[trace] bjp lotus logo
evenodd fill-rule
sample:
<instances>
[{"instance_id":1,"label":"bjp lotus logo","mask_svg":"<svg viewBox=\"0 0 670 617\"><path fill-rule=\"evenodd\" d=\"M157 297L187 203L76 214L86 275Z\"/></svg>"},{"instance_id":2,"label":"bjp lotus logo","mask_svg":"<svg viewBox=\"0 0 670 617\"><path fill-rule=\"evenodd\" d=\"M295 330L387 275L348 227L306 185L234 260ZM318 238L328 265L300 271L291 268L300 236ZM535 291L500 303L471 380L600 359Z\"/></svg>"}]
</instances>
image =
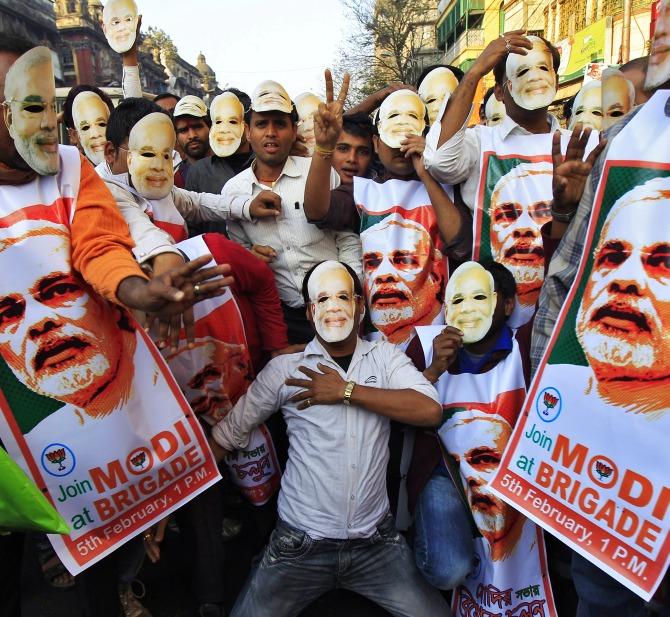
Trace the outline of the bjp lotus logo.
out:
<instances>
[{"instance_id":1,"label":"bjp lotus logo","mask_svg":"<svg viewBox=\"0 0 670 617\"><path fill-rule=\"evenodd\" d=\"M617 484L619 473L616 463L609 457L602 455L597 455L590 460L588 468L588 474L591 480L600 487L607 488L612 488Z\"/></svg>"},{"instance_id":2,"label":"bjp lotus logo","mask_svg":"<svg viewBox=\"0 0 670 617\"><path fill-rule=\"evenodd\" d=\"M66 458L65 447L50 451L45 454L47 460L53 464L58 464L58 468L57 471L62 471L66 469L62 464Z\"/></svg>"},{"instance_id":3,"label":"bjp lotus logo","mask_svg":"<svg viewBox=\"0 0 670 617\"><path fill-rule=\"evenodd\" d=\"M134 475L140 475L145 473L152 469L154 463L153 458L149 449L145 447L138 447L131 451L126 458L126 468Z\"/></svg>"},{"instance_id":4,"label":"bjp lotus logo","mask_svg":"<svg viewBox=\"0 0 670 617\"><path fill-rule=\"evenodd\" d=\"M562 404L562 400L560 392L555 387L547 387L540 392L536 399L536 410L540 419L545 422L552 422L560 415Z\"/></svg>"},{"instance_id":5,"label":"bjp lotus logo","mask_svg":"<svg viewBox=\"0 0 670 617\"><path fill-rule=\"evenodd\" d=\"M52 443L45 447L42 452L41 459L41 464L44 470L50 475L60 477L70 474L74 470L76 463L76 459L74 453L66 444L58 443Z\"/></svg>"},{"instance_id":6,"label":"bjp lotus logo","mask_svg":"<svg viewBox=\"0 0 670 617\"><path fill-rule=\"evenodd\" d=\"M602 482L607 479L611 476L613 472L613 468L602 461L597 461L595 465L595 471Z\"/></svg>"},{"instance_id":7,"label":"bjp lotus logo","mask_svg":"<svg viewBox=\"0 0 670 617\"><path fill-rule=\"evenodd\" d=\"M131 458L131 464L136 468L142 468L146 461L146 452L141 451Z\"/></svg>"},{"instance_id":8,"label":"bjp lotus logo","mask_svg":"<svg viewBox=\"0 0 670 617\"><path fill-rule=\"evenodd\" d=\"M543 403L545 407L542 413L546 416L549 416L550 410L555 408L559 401L559 399L557 396L553 396L549 391L544 391Z\"/></svg>"}]
</instances>

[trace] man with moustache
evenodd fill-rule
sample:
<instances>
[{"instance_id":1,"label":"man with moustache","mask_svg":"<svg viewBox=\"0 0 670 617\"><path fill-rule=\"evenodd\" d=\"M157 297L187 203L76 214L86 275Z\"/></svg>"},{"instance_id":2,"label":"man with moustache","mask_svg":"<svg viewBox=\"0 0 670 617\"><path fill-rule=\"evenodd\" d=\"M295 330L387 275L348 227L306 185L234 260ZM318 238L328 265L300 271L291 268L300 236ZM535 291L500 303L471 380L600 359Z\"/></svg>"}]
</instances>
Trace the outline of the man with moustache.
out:
<instances>
[{"instance_id":1,"label":"man with moustache","mask_svg":"<svg viewBox=\"0 0 670 617\"><path fill-rule=\"evenodd\" d=\"M291 449L278 502L279 520L261 559L232 610L233 617L269 615L276 617L295 615L321 595L339 587L361 594L398 616L435 615L446 614L448 606L441 596L420 577L404 539L394 527L386 493L386 473L390 419L428 427L439 421L441 410L430 385L395 346L381 340L371 344L359 338L358 327L365 307L358 275L347 265L332 260L317 264L306 275L301 288L308 318L317 334L302 353L280 356L271 361L225 419L213 428L211 444L218 459L228 451L245 447L251 430L279 409L286 419Z\"/></svg>"},{"instance_id":2,"label":"man with moustache","mask_svg":"<svg viewBox=\"0 0 670 617\"><path fill-rule=\"evenodd\" d=\"M670 318L670 292L667 281L667 257L670 246L667 236L656 223L663 219L670 203L670 178L656 178L634 188L622 196L612 207L605 222L595 251L593 269L586 285L577 319L577 335L590 367L587 390L600 397L610 404L633 413L648 415L652 419L664 416L670 407L667 391L670 380L670 354L666 349L669 345L668 325Z\"/></svg>"},{"instance_id":3,"label":"man with moustache","mask_svg":"<svg viewBox=\"0 0 670 617\"><path fill-rule=\"evenodd\" d=\"M551 163L545 162L521 163L497 181L491 196L489 213L490 223L490 240L493 257L512 272L517 283L517 298L521 309L533 310L542 285L544 270L544 253L541 228L551 217L550 209L552 200L551 181L553 169ZM547 179L544 183L533 181L539 177ZM519 186L526 186L524 191L519 190Z\"/></svg>"},{"instance_id":4,"label":"man with moustache","mask_svg":"<svg viewBox=\"0 0 670 617\"><path fill-rule=\"evenodd\" d=\"M52 313L43 326L50 328L51 341L55 341L58 323L65 324L49 305L62 302L62 293L74 299L85 282L88 295L145 312L157 311L166 316L181 311L194 302L193 283L199 284L199 297L203 299L213 294L230 279L212 283L199 282L195 270L208 260L199 260L149 281L132 257L130 250L133 245L125 223L116 210L113 200L91 166L74 148L57 145L56 100L51 51L41 46L29 51L30 44L5 35L0 42L0 86L4 92L3 121L0 125L0 186L2 215L6 223L23 225L24 234L29 224L57 227L64 233L38 239L51 242L51 248L67 258L68 272L54 272L54 278L66 274L66 279L42 281L39 289L31 289L30 307ZM98 375L107 372L91 350L99 335L86 335L101 325L86 320L74 339L65 337L56 347L47 346L36 365L24 368L25 379L35 381L35 388L47 388L45 368L64 367L73 361L70 352L83 352L98 368ZM110 561L104 560L79 576L77 586L85 616L117 615L119 607L115 575L108 572ZM30 249L35 237L28 237L18 246L15 242L5 250ZM4 555L5 561L19 571L20 555ZM15 289L3 285L3 293L13 301ZM10 363L21 356L6 349ZM27 335L39 338L45 332L34 330ZM76 208L68 212L72 198L76 198ZM19 312L28 306L27 302L16 307ZM109 404L99 406L101 411L109 411ZM49 194L54 202L43 203ZM69 396L67 389L61 389L61 395ZM75 316L82 317L80 306ZM53 215L58 221L46 221ZM14 607L2 605L11 611Z\"/></svg>"},{"instance_id":5,"label":"man with moustache","mask_svg":"<svg viewBox=\"0 0 670 617\"><path fill-rule=\"evenodd\" d=\"M283 87L275 82L264 81L253 92L247 119L246 136L256 157L252 166L228 181L223 190L223 198L233 209L261 205L274 209L279 214L274 219L251 224L244 222L229 222L228 228L231 239L254 251L267 261L275 274L275 279L289 333L289 342L293 344L310 342L313 334L306 317L300 288L305 274L314 264L326 259L336 259L344 262L361 274L361 252L359 237L351 231L322 230L308 222L303 207L307 177L312 159L290 155L297 133L297 112ZM339 178L333 170L325 180L330 189L339 186Z\"/></svg>"},{"instance_id":6,"label":"man with moustache","mask_svg":"<svg viewBox=\"0 0 670 617\"><path fill-rule=\"evenodd\" d=\"M211 121L207 107L202 99L193 95L187 95L178 102L173 113L173 119L177 142L185 156L175 170L174 178L175 186L182 188L186 186L189 170L196 162L212 154L209 144L209 133Z\"/></svg>"}]
</instances>

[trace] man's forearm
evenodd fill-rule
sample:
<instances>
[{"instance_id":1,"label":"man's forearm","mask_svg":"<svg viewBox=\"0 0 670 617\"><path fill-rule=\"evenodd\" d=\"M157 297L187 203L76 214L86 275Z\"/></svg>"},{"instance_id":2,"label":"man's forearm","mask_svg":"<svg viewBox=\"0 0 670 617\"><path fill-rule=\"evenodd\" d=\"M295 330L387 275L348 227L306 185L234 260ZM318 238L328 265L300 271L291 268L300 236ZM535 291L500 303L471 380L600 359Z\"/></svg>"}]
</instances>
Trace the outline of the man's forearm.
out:
<instances>
[{"instance_id":1,"label":"man's forearm","mask_svg":"<svg viewBox=\"0 0 670 617\"><path fill-rule=\"evenodd\" d=\"M315 153L312 159L306 183L304 197L304 211L307 219L316 221L324 219L327 215L330 207L330 185L331 163L330 157L325 158L317 153Z\"/></svg>"},{"instance_id":2,"label":"man's forearm","mask_svg":"<svg viewBox=\"0 0 670 617\"><path fill-rule=\"evenodd\" d=\"M437 145L440 147L450 139L467 122L472 106L477 87L482 76L475 69L474 65L465 75L457 88L451 95L444 113L441 120L441 130Z\"/></svg>"},{"instance_id":3,"label":"man's forearm","mask_svg":"<svg viewBox=\"0 0 670 617\"><path fill-rule=\"evenodd\" d=\"M442 410L439 404L430 398L412 389L394 390L387 390L358 385L354 386L351 398L351 403L374 413L385 416L393 420L412 425L432 427L438 425L442 416Z\"/></svg>"},{"instance_id":4,"label":"man's forearm","mask_svg":"<svg viewBox=\"0 0 670 617\"><path fill-rule=\"evenodd\" d=\"M450 244L459 232L461 230L462 220L461 214L442 186L426 171L421 177L434 209L440 233L445 243Z\"/></svg>"}]
</instances>

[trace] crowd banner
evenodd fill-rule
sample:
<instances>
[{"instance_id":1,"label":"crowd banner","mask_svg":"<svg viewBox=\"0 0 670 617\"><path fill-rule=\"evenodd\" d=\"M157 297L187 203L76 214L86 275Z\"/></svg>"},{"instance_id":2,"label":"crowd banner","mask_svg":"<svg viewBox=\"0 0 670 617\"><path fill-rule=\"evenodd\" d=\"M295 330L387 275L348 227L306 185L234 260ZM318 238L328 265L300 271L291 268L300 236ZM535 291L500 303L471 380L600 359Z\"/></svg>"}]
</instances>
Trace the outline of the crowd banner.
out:
<instances>
[{"instance_id":1,"label":"crowd banner","mask_svg":"<svg viewBox=\"0 0 670 617\"><path fill-rule=\"evenodd\" d=\"M176 380L195 414L208 424L212 425L224 418L248 388L255 377L248 347L242 316L234 296L227 287L223 295L201 301L193 307L195 323L195 341L190 348L185 343L185 332L181 333L182 343L176 353L166 349L163 353ZM249 444L245 449L232 452L226 456L225 461L231 479L253 505L263 505L278 491L281 478L281 472L271 436L264 423L252 431ZM209 253L208 246L201 235L175 245L191 260ZM209 266L216 265L213 259Z\"/></svg>"},{"instance_id":2,"label":"crowd banner","mask_svg":"<svg viewBox=\"0 0 670 617\"><path fill-rule=\"evenodd\" d=\"M492 259L505 265L513 274L517 283L517 303L509 322L510 327L516 328L528 322L533 315L544 277L544 251L541 232L542 225L550 220L553 168L551 159L552 133L529 135L510 135L503 139L498 131L480 127L481 155L481 177L474 217L474 240L473 259L477 261ZM563 131L560 148L565 152L570 134ZM587 153L597 144L597 133L593 132L587 147Z\"/></svg>"},{"instance_id":3,"label":"crowd banner","mask_svg":"<svg viewBox=\"0 0 670 617\"><path fill-rule=\"evenodd\" d=\"M62 158L66 160L59 176L42 177L19 188L0 186L0 325L0 437L8 452L67 522L71 534L48 536L62 562L74 576L162 518L221 478L200 426L156 347L123 307L110 304L94 293L71 267L70 223L74 214L78 189L79 154L75 148L60 148Z\"/></svg>"},{"instance_id":4,"label":"crowd banner","mask_svg":"<svg viewBox=\"0 0 670 617\"><path fill-rule=\"evenodd\" d=\"M559 316L557 324L524 406L524 410L491 486L495 492L644 599L650 599L667 570L670 559L668 512L670 502L668 437L670 430L670 398L668 387L670 368L670 334L668 213L670 206L670 121L664 110L670 91L658 91L612 141L597 190L578 273Z\"/></svg>"},{"instance_id":5,"label":"crowd banner","mask_svg":"<svg viewBox=\"0 0 670 617\"><path fill-rule=\"evenodd\" d=\"M448 261L441 251L442 242L431 202L423 183L418 181L389 180L381 184L369 179L355 177L354 182L354 198L361 215L361 237L363 256L364 286L372 323L380 335L391 342L406 346L414 332L414 326L444 323L443 298L448 275ZM452 188L444 186L445 190L453 198Z\"/></svg>"},{"instance_id":6,"label":"crowd banner","mask_svg":"<svg viewBox=\"0 0 670 617\"><path fill-rule=\"evenodd\" d=\"M453 479L462 490L479 534L475 539L475 564L472 571L454 591L452 610L454 615L479 615L491 617L557 616L548 573L542 528L489 491L487 485L499 462L522 407L526 392L518 343L514 339L512 351L492 369L484 373L443 374L436 384L443 406L445 420L438 432L445 456L445 462ZM417 327L427 366L432 362L432 341L443 329L438 326Z\"/></svg>"}]
</instances>

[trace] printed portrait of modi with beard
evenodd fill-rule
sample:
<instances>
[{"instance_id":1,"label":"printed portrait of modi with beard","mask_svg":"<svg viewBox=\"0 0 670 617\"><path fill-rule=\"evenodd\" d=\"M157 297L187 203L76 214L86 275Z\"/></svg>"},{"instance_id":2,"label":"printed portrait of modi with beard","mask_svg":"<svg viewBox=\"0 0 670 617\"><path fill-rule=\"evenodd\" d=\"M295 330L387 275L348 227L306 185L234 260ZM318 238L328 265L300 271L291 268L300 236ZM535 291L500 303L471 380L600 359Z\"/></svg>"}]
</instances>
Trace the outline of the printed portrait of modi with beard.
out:
<instances>
[{"instance_id":1,"label":"printed portrait of modi with beard","mask_svg":"<svg viewBox=\"0 0 670 617\"><path fill-rule=\"evenodd\" d=\"M4 274L0 286L0 353L18 380L35 393L70 404L92 417L102 417L121 407L128 400L133 386L134 354L137 343L135 331L126 312L109 304L89 290L78 276L72 272L70 262L70 238L66 226L41 221L22 221L10 227L0 229L0 266Z\"/></svg>"},{"instance_id":2,"label":"printed portrait of modi with beard","mask_svg":"<svg viewBox=\"0 0 670 617\"><path fill-rule=\"evenodd\" d=\"M435 246L426 228L418 222L394 213L361 233L363 249L364 288L373 324L392 343L402 343L412 335L415 326L431 324L442 311L442 295L446 276L442 254Z\"/></svg>"},{"instance_id":3,"label":"printed portrait of modi with beard","mask_svg":"<svg viewBox=\"0 0 670 617\"><path fill-rule=\"evenodd\" d=\"M520 163L497 182L492 193L489 206L490 228L490 242L493 258L505 266L512 272L517 283L517 297L520 305L533 307L537 301L544 278L544 250L541 232L541 226L551 219L552 185L553 166L549 162Z\"/></svg>"},{"instance_id":4,"label":"printed portrait of modi with beard","mask_svg":"<svg viewBox=\"0 0 670 617\"><path fill-rule=\"evenodd\" d=\"M598 392L608 403L637 412L647 412L653 418L670 407L670 273L670 243L664 223L670 206L670 177L660 177L648 181L627 192L615 202L607 216L594 252L592 270L586 284L577 317L577 336L596 379Z\"/></svg>"}]
</instances>

